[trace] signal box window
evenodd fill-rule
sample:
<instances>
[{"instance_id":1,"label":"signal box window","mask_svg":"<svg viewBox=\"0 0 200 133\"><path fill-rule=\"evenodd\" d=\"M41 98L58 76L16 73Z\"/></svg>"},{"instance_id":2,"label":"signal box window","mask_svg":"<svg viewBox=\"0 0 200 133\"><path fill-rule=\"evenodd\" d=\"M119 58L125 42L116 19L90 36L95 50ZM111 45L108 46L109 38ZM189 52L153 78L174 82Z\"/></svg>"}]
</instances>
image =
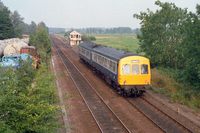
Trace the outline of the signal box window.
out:
<instances>
[{"instance_id":1,"label":"signal box window","mask_svg":"<svg viewBox=\"0 0 200 133\"><path fill-rule=\"evenodd\" d=\"M123 74L126 75L130 75L131 71L130 73L130 65L126 65L128 64L122 66L123 70Z\"/></svg>"},{"instance_id":2,"label":"signal box window","mask_svg":"<svg viewBox=\"0 0 200 133\"><path fill-rule=\"evenodd\" d=\"M138 75L139 73L139 65L132 65L132 74L134 75Z\"/></svg>"},{"instance_id":3,"label":"signal box window","mask_svg":"<svg viewBox=\"0 0 200 133\"><path fill-rule=\"evenodd\" d=\"M143 64L142 66L141 64L141 74L148 74L148 65Z\"/></svg>"}]
</instances>

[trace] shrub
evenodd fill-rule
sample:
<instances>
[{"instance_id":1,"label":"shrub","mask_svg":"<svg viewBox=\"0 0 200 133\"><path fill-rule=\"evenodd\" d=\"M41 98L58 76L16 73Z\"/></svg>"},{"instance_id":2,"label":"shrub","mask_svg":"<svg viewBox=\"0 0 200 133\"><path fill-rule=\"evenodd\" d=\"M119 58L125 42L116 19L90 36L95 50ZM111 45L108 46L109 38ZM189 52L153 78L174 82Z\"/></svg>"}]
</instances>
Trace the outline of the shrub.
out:
<instances>
[{"instance_id":1,"label":"shrub","mask_svg":"<svg viewBox=\"0 0 200 133\"><path fill-rule=\"evenodd\" d=\"M0 120L1 118L0 125L0 132L52 132L59 127L60 127L58 122L54 122L58 119L58 114L60 107L54 104L58 101L58 99L55 93L56 89L54 82L55 78L54 75L48 73L45 64L42 64L41 69L37 71L28 65L23 65L19 71L15 71L11 68L6 72L1 74L1 79L10 79L4 82L0 82L1 89L0 90Z\"/></svg>"},{"instance_id":2,"label":"shrub","mask_svg":"<svg viewBox=\"0 0 200 133\"><path fill-rule=\"evenodd\" d=\"M194 88L188 84L184 83L181 84L176 81L174 77L178 75L178 72L181 76L181 72L180 74L179 71L171 69L161 68L158 69L154 68L153 70L152 68L152 87L154 91L160 93L165 94L169 96L172 103L175 102L185 105L187 105L192 108L196 111L200 111L200 95L199 90Z\"/></svg>"},{"instance_id":3,"label":"shrub","mask_svg":"<svg viewBox=\"0 0 200 133\"><path fill-rule=\"evenodd\" d=\"M84 36L83 34L81 38L83 42L84 41L88 41L87 42L95 41L97 39L93 36L88 36L84 34Z\"/></svg>"}]
</instances>

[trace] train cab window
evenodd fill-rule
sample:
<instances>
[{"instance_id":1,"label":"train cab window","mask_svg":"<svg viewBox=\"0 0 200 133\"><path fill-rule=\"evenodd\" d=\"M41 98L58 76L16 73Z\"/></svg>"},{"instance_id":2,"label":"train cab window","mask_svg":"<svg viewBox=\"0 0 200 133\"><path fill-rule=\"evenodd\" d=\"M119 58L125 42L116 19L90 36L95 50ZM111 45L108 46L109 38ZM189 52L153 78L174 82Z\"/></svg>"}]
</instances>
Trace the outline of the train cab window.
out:
<instances>
[{"instance_id":1,"label":"train cab window","mask_svg":"<svg viewBox=\"0 0 200 133\"><path fill-rule=\"evenodd\" d=\"M142 66L141 64L141 74L148 74L148 65L143 64Z\"/></svg>"},{"instance_id":2,"label":"train cab window","mask_svg":"<svg viewBox=\"0 0 200 133\"><path fill-rule=\"evenodd\" d=\"M134 75L138 75L139 73L139 65L132 65L132 74Z\"/></svg>"},{"instance_id":3,"label":"train cab window","mask_svg":"<svg viewBox=\"0 0 200 133\"><path fill-rule=\"evenodd\" d=\"M130 65L125 64L125 65L122 66L122 70L124 75L129 75L131 73L130 69Z\"/></svg>"}]
</instances>

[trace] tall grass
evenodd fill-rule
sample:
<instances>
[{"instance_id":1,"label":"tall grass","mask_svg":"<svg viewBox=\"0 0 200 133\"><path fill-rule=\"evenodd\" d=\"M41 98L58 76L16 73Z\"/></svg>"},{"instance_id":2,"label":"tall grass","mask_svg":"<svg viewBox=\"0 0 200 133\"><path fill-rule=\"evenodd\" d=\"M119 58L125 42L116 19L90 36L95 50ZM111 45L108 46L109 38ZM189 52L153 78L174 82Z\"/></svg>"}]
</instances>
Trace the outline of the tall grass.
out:
<instances>
[{"instance_id":1,"label":"tall grass","mask_svg":"<svg viewBox=\"0 0 200 133\"><path fill-rule=\"evenodd\" d=\"M169 69L165 69L161 68L157 69L155 68L153 69L152 70L152 88L155 92L164 94L169 96L170 99L172 103L176 102L181 104L186 105L193 109L197 112L200 112L200 93L191 88L192 87L186 84L181 84L177 82L176 81L173 77L174 77L173 74L174 76L173 70Z\"/></svg>"}]
</instances>

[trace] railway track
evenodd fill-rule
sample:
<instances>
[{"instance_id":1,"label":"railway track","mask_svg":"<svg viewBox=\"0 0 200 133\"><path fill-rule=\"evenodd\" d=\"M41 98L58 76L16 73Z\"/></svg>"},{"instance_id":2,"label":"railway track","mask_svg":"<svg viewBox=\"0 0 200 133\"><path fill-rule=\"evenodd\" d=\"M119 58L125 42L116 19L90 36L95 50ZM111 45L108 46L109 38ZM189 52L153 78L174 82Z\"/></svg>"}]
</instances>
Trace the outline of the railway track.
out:
<instances>
[{"instance_id":1,"label":"railway track","mask_svg":"<svg viewBox=\"0 0 200 133\"><path fill-rule=\"evenodd\" d=\"M84 101L95 121L101 132L130 132L129 130L124 124L106 103L102 98L91 85L87 80L81 73L78 69L62 51L57 45L53 38L54 46L63 62L66 68L76 87Z\"/></svg>"},{"instance_id":2,"label":"railway track","mask_svg":"<svg viewBox=\"0 0 200 133\"><path fill-rule=\"evenodd\" d=\"M172 117L168 114L163 111L148 101L144 98L143 97L140 97L136 98L129 98L126 100L141 112L141 113L151 121L164 132L184 133L193 133L193 131L188 128L177 120Z\"/></svg>"},{"instance_id":3,"label":"railway track","mask_svg":"<svg viewBox=\"0 0 200 133\"><path fill-rule=\"evenodd\" d=\"M66 48L71 50L69 51L77 58L79 58L79 55L77 50L74 50L72 46L68 45L67 45L62 41L61 45ZM53 38L57 40L55 41L61 41L57 39L57 38Z\"/></svg>"},{"instance_id":4,"label":"railway track","mask_svg":"<svg viewBox=\"0 0 200 133\"><path fill-rule=\"evenodd\" d=\"M187 118L189 117L184 117L181 113L180 114L178 109L176 110L171 108L164 103L157 99L153 96L151 96L153 95L148 93L151 93L147 91L142 97L143 101L144 100L153 106L155 106L155 108L161 112L162 112L171 119L175 122L177 123L184 128L185 127L188 132L199 132L200 130L200 125L198 126L199 125L189 119Z\"/></svg>"},{"instance_id":5,"label":"railway track","mask_svg":"<svg viewBox=\"0 0 200 133\"><path fill-rule=\"evenodd\" d=\"M162 110L155 106L147 100L144 98L137 98L139 99L132 98L128 98L127 101L133 106L146 117L158 127L161 131L166 132L175 132L177 133L182 132L180 133L189 132L194 132L185 126L183 124L166 113L162 111ZM70 51L76 58L80 58L78 56L78 52L73 50L72 47L61 44L64 47ZM130 132L128 129L127 132ZM89 99L92 100L94 99Z\"/></svg>"},{"instance_id":6,"label":"railway track","mask_svg":"<svg viewBox=\"0 0 200 133\"><path fill-rule=\"evenodd\" d=\"M185 131L188 132L194 132L188 128L180 122L163 111L148 101L144 98L141 97L137 99L132 99L132 98L128 100L129 102L130 103L140 111L146 117L151 121L159 128L164 132L175 132L173 131L179 132L181 133ZM157 111L153 111L154 110L149 111L149 109L145 111L142 110L143 107L144 109L144 104L141 103L147 103ZM70 49L71 53L77 57L75 58L80 58L78 57L78 53L74 51ZM62 45L66 48L70 48L68 46L64 45ZM144 102L138 102L140 98ZM161 116L159 115L162 114L163 114L165 118L161 118L163 117ZM146 112L152 112L151 114L151 115ZM161 112L158 115L156 112ZM159 118L158 118L159 116L161 117ZM155 112L156 113L152 113L154 112ZM154 115L155 117L152 116ZM170 122L167 121L169 120ZM180 129L182 128L183 130Z\"/></svg>"}]
</instances>

